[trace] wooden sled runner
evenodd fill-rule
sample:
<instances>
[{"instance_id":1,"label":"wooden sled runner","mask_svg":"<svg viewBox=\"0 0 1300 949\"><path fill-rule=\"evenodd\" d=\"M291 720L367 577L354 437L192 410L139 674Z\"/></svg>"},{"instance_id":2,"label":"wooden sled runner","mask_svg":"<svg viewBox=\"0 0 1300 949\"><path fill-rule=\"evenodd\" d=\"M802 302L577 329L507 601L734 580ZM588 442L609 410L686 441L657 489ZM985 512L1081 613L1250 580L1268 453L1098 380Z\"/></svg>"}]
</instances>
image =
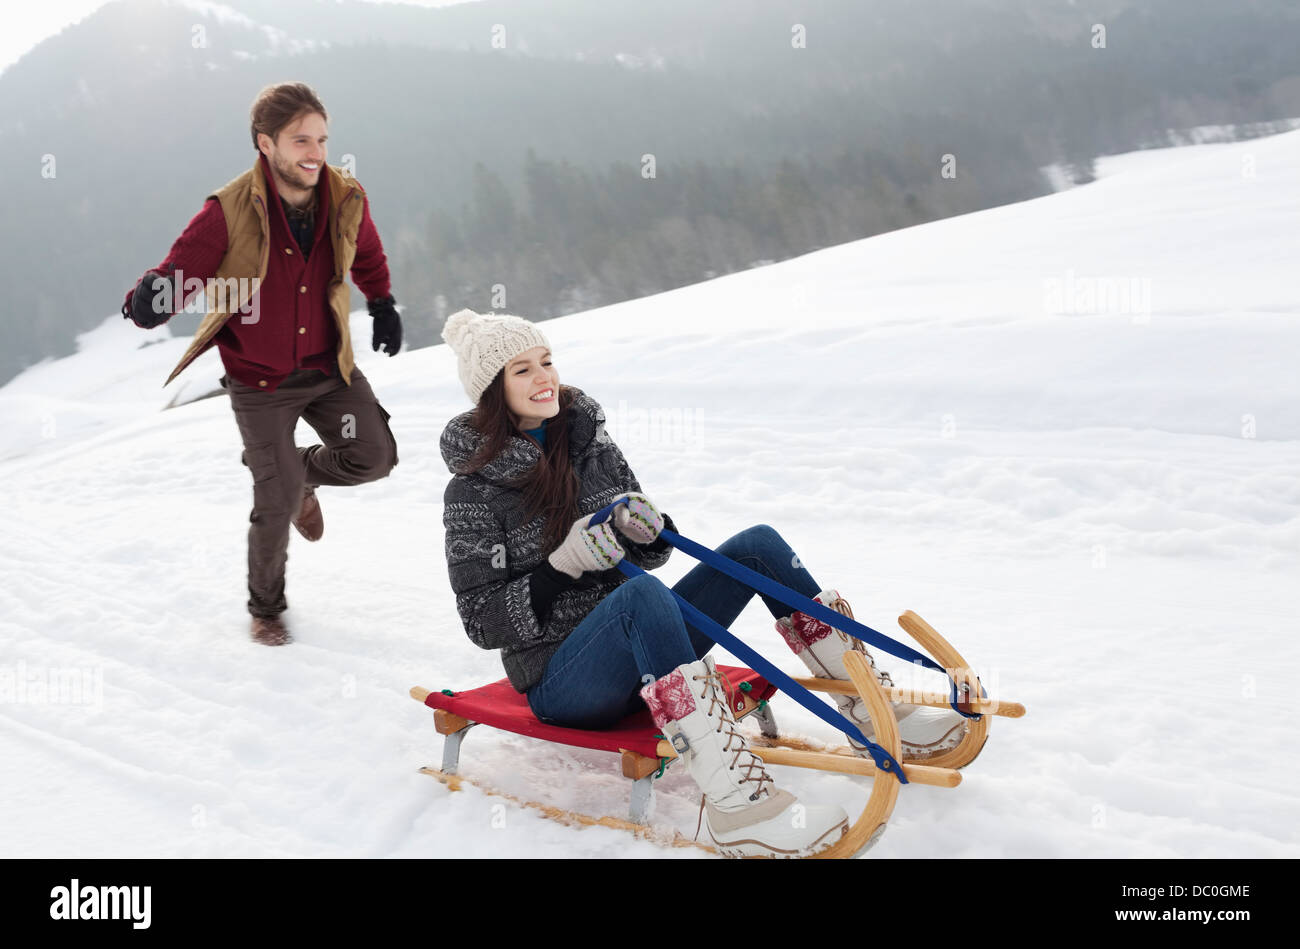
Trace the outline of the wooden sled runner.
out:
<instances>
[{"instance_id":1,"label":"wooden sled runner","mask_svg":"<svg viewBox=\"0 0 1300 949\"><path fill-rule=\"evenodd\" d=\"M413 687L410 696L434 710L435 730L445 738L442 767L420 769L456 790L463 783L508 799L564 823L615 827L658 841L647 821L655 778L677 756L670 743L660 738L646 709L607 730L591 731L548 725L534 718L525 698L504 680L474 690L455 694ZM472 727L480 724L555 743L619 753L623 775L632 781L629 819L595 817L508 795L459 775L459 754L465 736ZM905 782L954 789L962 780L957 769L973 761L986 741L991 716L1020 717L1024 706L983 698L977 678L959 653L915 613L907 611L898 622L965 687L958 706L981 717L971 720L961 744L921 764L908 762L903 756L891 700L949 708L948 698L918 696L905 689L882 689L866 659L857 651L844 654L850 680L794 679L798 683L816 691L861 695L865 702L874 726L874 741L902 764ZM717 666L728 680L733 715L737 721L752 714L760 725L761 737L750 742L750 750L767 764L800 767L874 778L864 808L840 842L815 855L820 858L852 857L869 848L879 837L893 811L902 782L895 775L879 772L874 762L843 747L820 751L802 740L780 736L768 700L778 689L750 668ZM678 835L663 842L673 846L694 846L712 852L713 848Z\"/></svg>"}]
</instances>

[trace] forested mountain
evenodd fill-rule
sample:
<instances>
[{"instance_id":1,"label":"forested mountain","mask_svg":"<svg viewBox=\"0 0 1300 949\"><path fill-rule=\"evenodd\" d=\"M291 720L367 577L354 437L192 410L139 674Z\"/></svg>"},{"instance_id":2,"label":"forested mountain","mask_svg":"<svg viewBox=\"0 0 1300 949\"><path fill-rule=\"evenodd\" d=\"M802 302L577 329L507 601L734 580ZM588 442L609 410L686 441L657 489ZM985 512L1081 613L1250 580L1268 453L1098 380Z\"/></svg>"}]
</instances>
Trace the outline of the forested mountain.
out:
<instances>
[{"instance_id":1,"label":"forested mountain","mask_svg":"<svg viewBox=\"0 0 1300 949\"><path fill-rule=\"evenodd\" d=\"M1093 156L1163 142L1168 130L1210 123L1265 122L1300 115L1300 10L1286 0L1079 0L708 0L490 0L437 9L314 0L118 0L38 46L0 75L0 169L12 186L0 234L0 267L6 280L0 382L43 357L70 352L75 334L101 321L144 270L158 262L207 194L252 165L248 104L265 84L293 79L313 84L331 113L330 162L353 158L387 248L411 346L435 342L442 315L462 305L492 308L491 287L504 286L509 311L543 318L658 291L890 229L1043 194L1042 165L1069 162L1084 179ZM182 315L173 324L182 333L196 318Z\"/></svg>"}]
</instances>

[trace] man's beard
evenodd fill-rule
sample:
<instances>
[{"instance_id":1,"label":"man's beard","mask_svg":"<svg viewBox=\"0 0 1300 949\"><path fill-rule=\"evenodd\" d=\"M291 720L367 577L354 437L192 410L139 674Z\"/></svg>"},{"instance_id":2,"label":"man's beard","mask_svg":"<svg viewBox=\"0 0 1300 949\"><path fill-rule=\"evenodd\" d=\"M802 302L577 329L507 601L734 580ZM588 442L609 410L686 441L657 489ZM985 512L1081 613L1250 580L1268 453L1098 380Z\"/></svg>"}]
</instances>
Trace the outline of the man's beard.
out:
<instances>
[{"instance_id":1,"label":"man's beard","mask_svg":"<svg viewBox=\"0 0 1300 949\"><path fill-rule=\"evenodd\" d=\"M306 178L306 173L293 162L289 162L277 156L273 163L273 167L279 176L295 188L306 190L314 190L316 182Z\"/></svg>"}]
</instances>

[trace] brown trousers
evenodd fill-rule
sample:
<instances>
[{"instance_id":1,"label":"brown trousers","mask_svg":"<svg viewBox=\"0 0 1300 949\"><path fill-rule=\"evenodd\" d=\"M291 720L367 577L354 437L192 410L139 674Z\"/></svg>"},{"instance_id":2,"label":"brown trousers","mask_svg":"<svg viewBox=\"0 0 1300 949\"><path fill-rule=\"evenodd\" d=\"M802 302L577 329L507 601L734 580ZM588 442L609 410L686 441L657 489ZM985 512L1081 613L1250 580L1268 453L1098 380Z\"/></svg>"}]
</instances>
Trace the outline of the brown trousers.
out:
<instances>
[{"instance_id":1,"label":"brown trousers","mask_svg":"<svg viewBox=\"0 0 1300 949\"><path fill-rule=\"evenodd\" d=\"M374 481L387 476L398 461L396 443L389 424L390 414L378 403L370 385L359 368L353 368L350 387L339 375L329 376L314 369L294 371L274 392L266 392L223 375L221 383L227 390L244 445L241 461L250 469L253 481L253 500L248 537L248 609L253 616L274 616L288 609L284 591L289 533L293 516L300 510L305 485L348 486ZM322 444L299 448L295 443L293 430L301 417L319 434Z\"/></svg>"}]
</instances>

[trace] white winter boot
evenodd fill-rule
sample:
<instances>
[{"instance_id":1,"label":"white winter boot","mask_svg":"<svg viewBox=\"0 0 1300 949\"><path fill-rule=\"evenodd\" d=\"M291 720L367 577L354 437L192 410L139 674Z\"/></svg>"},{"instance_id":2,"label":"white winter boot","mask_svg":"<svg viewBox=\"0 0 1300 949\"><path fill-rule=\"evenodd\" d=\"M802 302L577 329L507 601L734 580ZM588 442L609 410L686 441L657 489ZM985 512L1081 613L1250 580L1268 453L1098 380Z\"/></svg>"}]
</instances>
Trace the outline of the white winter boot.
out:
<instances>
[{"instance_id":1,"label":"white winter boot","mask_svg":"<svg viewBox=\"0 0 1300 949\"><path fill-rule=\"evenodd\" d=\"M862 641L798 610L789 617L778 619L776 627L791 648L804 662L815 677L849 680L842 656L850 649L864 655L882 687L893 687L893 682L888 673L880 671ZM966 733L967 720L955 711L895 702L893 708L898 722L903 756L909 761L922 762L958 745ZM836 694L835 699L842 714L856 724L867 738L874 738L874 730L865 704L860 697ZM853 612L835 590L824 590L813 599L850 618ZM847 735L851 748L860 754L867 755L865 747Z\"/></svg>"},{"instance_id":2,"label":"white winter boot","mask_svg":"<svg viewBox=\"0 0 1300 949\"><path fill-rule=\"evenodd\" d=\"M726 683L710 656L681 666L640 690L657 726L661 728L703 793L709 835L720 852L727 856L793 857L810 855L837 842L850 827L846 813L838 805L801 805L791 793L777 789L759 757L751 753L732 716Z\"/></svg>"}]
</instances>

